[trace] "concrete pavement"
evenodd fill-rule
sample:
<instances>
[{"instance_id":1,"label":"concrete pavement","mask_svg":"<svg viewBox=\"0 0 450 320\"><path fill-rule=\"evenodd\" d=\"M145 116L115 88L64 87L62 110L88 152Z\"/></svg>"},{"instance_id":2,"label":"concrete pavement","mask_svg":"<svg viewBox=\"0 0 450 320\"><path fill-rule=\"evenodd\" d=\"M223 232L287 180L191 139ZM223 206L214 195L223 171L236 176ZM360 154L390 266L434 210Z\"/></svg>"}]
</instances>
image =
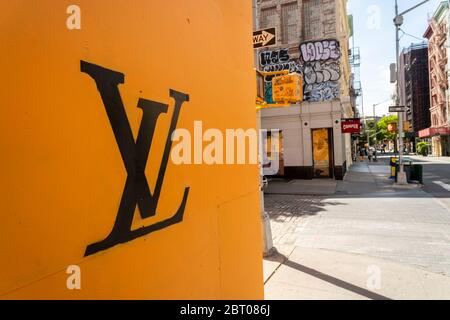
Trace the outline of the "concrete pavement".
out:
<instances>
[{"instance_id":1,"label":"concrete pavement","mask_svg":"<svg viewBox=\"0 0 450 320\"><path fill-rule=\"evenodd\" d=\"M354 166L342 182L329 181L330 187L335 189L334 194L310 195L266 194L266 209L270 215L275 245L280 253L264 262L266 282L266 298L271 299L450 299L450 211L432 195L416 186L412 188L396 188L388 178L389 172L385 158L378 163L361 163Z\"/></svg>"}]
</instances>

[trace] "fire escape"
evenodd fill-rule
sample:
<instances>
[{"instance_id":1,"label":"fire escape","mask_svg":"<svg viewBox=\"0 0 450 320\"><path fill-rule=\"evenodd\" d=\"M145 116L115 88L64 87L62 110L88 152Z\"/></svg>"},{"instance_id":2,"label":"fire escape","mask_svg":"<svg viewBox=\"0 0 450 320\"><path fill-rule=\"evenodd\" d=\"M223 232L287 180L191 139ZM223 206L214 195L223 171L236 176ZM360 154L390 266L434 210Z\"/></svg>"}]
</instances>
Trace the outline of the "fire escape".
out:
<instances>
[{"instance_id":1,"label":"fire escape","mask_svg":"<svg viewBox=\"0 0 450 320\"><path fill-rule=\"evenodd\" d=\"M447 61L447 51L445 45L447 35L446 34L446 28L444 24L438 24L435 19L431 19L430 26L433 33L429 41L429 53L431 92L431 106L430 110L432 115L432 127L439 127L444 126L447 122L446 111L446 91L448 87L448 80L446 71Z\"/></svg>"},{"instance_id":2,"label":"fire escape","mask_svg":"<svg viewBox=\"0 0 450 320\"><path fill-rule=\"evenodd\" d=\"M351 74L352 79L351 84L350 93L352 100L352 105L355 116L359 118L359 107L361 107L362 101L362 92L360 72L361 63L360 48L358 47L354 47L350 51L349 58L349 62L351 67L352 75Z\"/></svg>"}]
</instances>

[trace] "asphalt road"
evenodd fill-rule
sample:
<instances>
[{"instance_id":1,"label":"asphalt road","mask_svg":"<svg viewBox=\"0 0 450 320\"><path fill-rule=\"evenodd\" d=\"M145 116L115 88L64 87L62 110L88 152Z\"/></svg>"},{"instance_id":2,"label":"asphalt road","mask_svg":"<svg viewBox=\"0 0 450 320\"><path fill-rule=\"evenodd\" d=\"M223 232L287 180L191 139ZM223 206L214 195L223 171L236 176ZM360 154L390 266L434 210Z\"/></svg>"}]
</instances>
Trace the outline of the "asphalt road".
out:
<instances>
[{"instance_id":1,"label":"asphalt road","mask_svg":"<svg viewBox=\"0 0 450 320\"><path fill-rule=\"evenodd\" d=\"M450 198L450 158L438 158L426 157L414 156L410 156L405 159L409 158L415 163L420 164L424 167L423 171L424 175L424 191L429 193L436 197Z\"/></svg>"},{"instance_id":2,"label":"asphalt road","mask_svg":"<svg viewBox=\"0 0 450 320\"><path fill-rule=\"evenodd\" d=\"M439 201L445 207L450 210L450 158L438 158L430 157L412 156L408 156L414 163L423 165L424 185L423 190L431 195Z\"/></svg>"},{"instance_id":3,"label":"asphalt road","mask_svg":"<svg viewBox=\"0 0 450 320\"><path fill-rule=\"evenodd\" d=\"M276 299L356 299L361 298L378 299L373 293L392 299L450 299L450 159L411 157L417 163L424 164L425 180L424 188L392 186L392 181L386 179L386 166L390 155L382 155L377 163L358 163L349 170L345 181L339 182L335 195L307 195L269 194L266 198L266 209L270 217L274 244L287 260L280 266L276 264L272 275L266 285L266 297ZM372 268L378 269L381 283L377 290L366 283L368 270Z\"/></svg>"}]
</instances>

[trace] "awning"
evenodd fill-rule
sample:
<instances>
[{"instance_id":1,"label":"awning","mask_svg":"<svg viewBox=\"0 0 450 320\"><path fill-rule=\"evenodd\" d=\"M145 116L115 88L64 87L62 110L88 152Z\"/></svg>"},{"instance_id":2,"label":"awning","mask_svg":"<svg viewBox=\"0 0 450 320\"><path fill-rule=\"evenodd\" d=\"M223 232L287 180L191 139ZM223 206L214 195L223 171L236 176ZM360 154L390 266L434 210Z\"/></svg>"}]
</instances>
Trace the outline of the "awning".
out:
<instances>
[{"instance_id":1,"label":"awning","mask_svg":"<svg viewBox=\"0 0 450 320\"><path fill-rule=\"evenodd\" d=\"M419 137L422 138L426 138L439 135L450 135L450 128L448 127L435 128L431 127L433 128L429 128L419 131Z\"/></svg>"}]
</instances>

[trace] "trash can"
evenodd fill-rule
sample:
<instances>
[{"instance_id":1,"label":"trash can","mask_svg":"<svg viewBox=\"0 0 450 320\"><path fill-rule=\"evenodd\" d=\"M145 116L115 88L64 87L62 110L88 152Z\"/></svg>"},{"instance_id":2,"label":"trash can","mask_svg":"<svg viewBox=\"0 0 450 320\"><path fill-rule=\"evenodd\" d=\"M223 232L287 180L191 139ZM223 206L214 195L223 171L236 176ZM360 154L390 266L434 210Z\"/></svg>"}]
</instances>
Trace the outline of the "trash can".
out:
<instances>
[{"instance_id":1,"label":"trash can","mask_svg":"<svg viewBox=\"0 0 450 320\"><path fill-rule=\"evenodd\" d=\"M418 182L423 185L423 167L422 165L418 165L412 164L411 160L409 163L404 163L404 170L406 174L408 184L409 183ZM399 169L399 165L397 164L396 163L395 182L397 182Z\"/></svg>"},{"instance_id":2,"label":"trash can","mask_svg":"<svg viewBox=\"0 0 450 320\"><path fill-rule=\"evenodd\" d=\"M411 181L416 181L420 183L421 184L423 184L423 165L421 165L415 164L411 166L411 178L410 176Z\"/></svg>"}]
</instances>

